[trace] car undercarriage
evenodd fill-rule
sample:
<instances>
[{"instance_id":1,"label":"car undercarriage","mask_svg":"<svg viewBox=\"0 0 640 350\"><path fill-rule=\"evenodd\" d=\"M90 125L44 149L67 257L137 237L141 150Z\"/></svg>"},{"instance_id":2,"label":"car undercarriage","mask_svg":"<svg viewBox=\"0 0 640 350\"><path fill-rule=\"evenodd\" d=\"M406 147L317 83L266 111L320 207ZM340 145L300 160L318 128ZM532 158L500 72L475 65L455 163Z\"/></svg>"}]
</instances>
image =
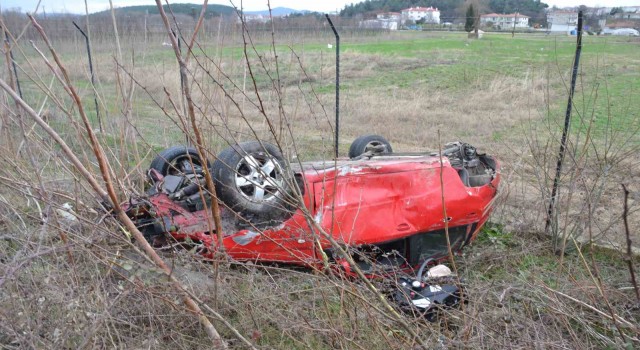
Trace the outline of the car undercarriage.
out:
<instances>
[{"instance_id":1,"label":"car undercarriage","mask_svg":"<svg viewBox=\"0 0 640 350\"><path fill-rule=\"evenodd\" d=\"M355 140L349 152L350 159L296 163L287 162L276 146L262 141L243 142L223 150L212 163L201 159L196 149L180 146L163 150L151 164L148 174L151 186L145 195L131 198L124 206L127 214L150 242L157 248L172 240L196 247L203 258L211 258L218 249L234 260L243 261L296 264L316 268L330 268L353 277L357 268L370 278L404 274L399 291L414 282L419 283L408 292L419 297L426 295L425 279L408 277L421 266L435 265L473 240L488 219L494 205L500 179L499 164L493 157L480 153L471 145L460 142L448 143L441 152L417 153L393 153L389 142L377 135L366 135ZM214 198L218 201L221 227L215 227L210 204ZM215 182L215 196L207 191L203 174L210 170ZM218 246L220 234L223 247ZM350 259L340 253L347 251Z\"/></svg>"}]
</instances>

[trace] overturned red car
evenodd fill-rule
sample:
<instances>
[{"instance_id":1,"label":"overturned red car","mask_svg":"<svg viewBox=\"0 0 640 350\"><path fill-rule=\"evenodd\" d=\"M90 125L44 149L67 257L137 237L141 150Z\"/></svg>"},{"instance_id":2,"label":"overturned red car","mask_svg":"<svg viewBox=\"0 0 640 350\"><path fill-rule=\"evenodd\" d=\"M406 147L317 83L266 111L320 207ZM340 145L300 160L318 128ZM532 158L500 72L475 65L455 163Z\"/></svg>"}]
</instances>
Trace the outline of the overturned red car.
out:
<instances>
[{"instance_id":1,"label":"overturned red car","mask_svg":"<svg viewBox=\"0 0 640 350\"><path fill-rule=\"evenodd\" d=\"M287 163L276 146L262 141L254 141L237 144L222 151L213 163L200 159L196 150L182 146L165 149L151 164L149 176L153 186L144 196L132 199L124 205L127 214L150 242L160 245L169 238L199 246L205 256L217 248L217 231L222 232L224 249L231 258L242 261L290 263L318 267L328 262L335 263L350 272L351 267L334 250L329 238L337 242L349 252L366 273L374 274L386 268L413 268L428 259L441 260L447 256L446 225L451 247L455 252L475 238L493 210L500 180L499 162L494 158L478 152L473 146L460 142L448 143L440 153L393 153L390 143L381 136L367 135L354 140L348 158L329 161L297 163ZM211 227L211 195L205 191L203 171L210 171L215 182L223 227Z\"/></svg>"}]
</instances>

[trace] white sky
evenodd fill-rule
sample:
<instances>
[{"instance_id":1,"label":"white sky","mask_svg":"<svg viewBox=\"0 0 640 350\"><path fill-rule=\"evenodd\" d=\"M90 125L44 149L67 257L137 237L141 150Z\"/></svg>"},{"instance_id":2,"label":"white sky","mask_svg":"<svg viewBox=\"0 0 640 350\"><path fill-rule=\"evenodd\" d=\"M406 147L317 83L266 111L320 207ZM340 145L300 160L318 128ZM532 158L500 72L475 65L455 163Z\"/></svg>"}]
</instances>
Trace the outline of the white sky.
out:
<instances>
[{"instance_id":1,"label":"white sky","mask_svg":"<svg viewBox=\"0 0 640 350\"><path fill-rule=\"evenodd\" d=\"M322 12L328 12L342 9L345 5L360 2L356 0L324 0L320 1L314 0L271 0L271 7L286 7L301 10L308 10ZM542 0L550 6L555 5L559 7L584 5L591 6L604 6L608 7L621 6L640 6L640 0ZM84 0L42 0L40 5L45 7L46 12L84 13L85 9ZM0 0L0 9L20 8L26 12L33 12L39 0ZM104 10L109 8L109 0L86 0L90 13ZM245 9L250 11L267 9L267 0L244 0L243 5ZM114 5L118 7L136 5L152 5L156 3L152 0L112 0ZM210 0L209 3L230 5L230 1L220 0ZM198 1L190 0L175 0L169 2L178 3L198 3ZM236 6L240 7L240 0L234 0L233 2Z\"/></svg>"}]
</instances>

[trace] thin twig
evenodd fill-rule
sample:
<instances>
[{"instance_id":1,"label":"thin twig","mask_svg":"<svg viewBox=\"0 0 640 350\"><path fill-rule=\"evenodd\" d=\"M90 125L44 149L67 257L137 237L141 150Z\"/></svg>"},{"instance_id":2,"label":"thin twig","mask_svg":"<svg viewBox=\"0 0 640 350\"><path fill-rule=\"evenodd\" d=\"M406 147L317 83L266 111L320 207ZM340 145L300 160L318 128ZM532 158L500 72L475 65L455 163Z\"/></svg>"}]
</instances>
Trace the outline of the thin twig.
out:
<instances>
[{"instance_id":1,"label":"thin twig","mask_svg":"<svg viewBox=\"0 0 640 350\"><path fill-rule=\"evenodd\" d=\"M613 320L612 316L611 316L604 312L598 309L593 306L559 291L555 290L544 285L542 285L543 288L554 293L558 295L566 298L593 311L602 316L610 320ZM619 315L615 315L615 319L625 326L635 330L637 333L638 329L638 326L620 317Z\"/></svg>"},{"instance_id":2,"label":"thin twig","mask_svg":"<svg viewBox=\"0 0 640 350\"><path fill-rule=\"evenodd\" d=\"M630 236L630 232L628 222L628 201L629 191L623 183L622 186L624 193L624 197L623 218L625 230L627 247L627 256L624 258L627 262L629 269L632 284L634 288L636 296L636 300L640 305L640 290L637 283L633 263L632 246L632 242Z\"/></svg>"},{"instance_id":3,"label":"thin twig","mask_svg":"<svg viewBox=\"0 0 640 350\"><path fill-rule=\"evenodd\" d=\"M80 98L71 82L66 69L53 48L44 30L32 15L29 15L30 20L43 39L50 51L63 76L67 86L85 126L88 135L106 187L106 191L99 186L94 178L84 167L79 168L86 170L83 174L90 183L97 185L95 189L102 197L108 197L116 215L121 222L143 248L146 254L153 259L154 263L170 276L171 281L176 289L182 294L184 302L190 311L197 315L200 322L209 336L213 341L214 346L226 347L217 331L193 299L187 294L183 292L184 288L172 273L172 271L152 247L121 207L114 187L106 158L103 150L92 129L85 112ZM19 103L24 107L29 107L30 113L33 118L42 122L48 127L37 114L4 83L0 80L4 89ZM68 155L74 164L80 162L72 151L68 150ZM48 128L57 138L62 140L53 129Z\"/></svg>"},{"instance_id":4,"label":"thin twig","mask_svg":"<svg viewBox=\"0 0 640 350\"><path fill-rule=\"evenodd\" d=\"M180 73L184 83L182 86L184 95L187 101L187 109L192 128L195 136L196 146L199 156L206 163L207 158L203 140L196 121L195 110L189 85L188 79L186 62L179 49L176 37L172 35L170 25L162 4L160 0L156 0L156 4L174 50L175 55L180 67ZM215 186L210 171L207 166L204 172L207 188L212 197L211 204L211 211L213 219L213 223L210 222L211 220L207 214L207 219L211 232L215 228L217 239L217 245L216 250L221 252L224 251L222 226L220 215L220 211L216 194ZM202 17L205 12L201 12ZM206 0L204 6L206 9ZM194 41L196 33L194 33Z\"/></svg>"}]
</instances>

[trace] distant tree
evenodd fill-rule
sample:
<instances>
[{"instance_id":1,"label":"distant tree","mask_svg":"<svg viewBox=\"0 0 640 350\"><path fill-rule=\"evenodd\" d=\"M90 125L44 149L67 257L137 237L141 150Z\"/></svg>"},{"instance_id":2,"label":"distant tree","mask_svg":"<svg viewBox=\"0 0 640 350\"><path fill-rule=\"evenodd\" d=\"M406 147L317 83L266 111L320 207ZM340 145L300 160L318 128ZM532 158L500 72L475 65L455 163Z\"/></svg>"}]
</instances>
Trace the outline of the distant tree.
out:
<instances>
[{"instance_id":1,"label":"distant tree","mask_svg":"<svg viewBox=\"0 0 640 350\"><path fill-rule=\"evenodd\" d=\"M370 11L374 10L374 6L371 2L370 0L366 0L364 3L364 11Z\"/></svg>"},{"instance_id":2,"label":"distant tree","mask_svg":"<svg viewBox=\"0 0 640 350\"><path fill-rule=\"evenodd\" d=\"M591 32L599 32L601 29L599 20L601 19L595 12L584 5L580 5L578 10L583 12L584 23L585 29Z\"/></svg>"},{"instance_id":3,"label":"distant tree","mask_svg":"<svg viewBox=\"0 0 640 350\"><path fill-rule=\"evenodd\" d=\"M622 8L620 7L613 7L610 12L610 15L613 16L619 13L623 13L624 12Z\"/></svg>"},{"instance_id":4,"label":"distant tree","mask_svg":"<svg viewBox=\"0 0 640 350\"><path fill-rule=\"evenodd\" d=\"M475 10L473 4L470 4L466 12L465 25L465 30L466 32L470 32L474 30L475 29L476 15Z\"/></svg>"},{"instance_id":5,"label":"distant tree","mask_svg":"<svg viewBox=\"0 0 640 350\"><path fill-rule=\"evenodd\" d=\"M134 13L138 14L142 13L146 13L150 15L159 14L157 6L153 5L138 5L136 6L127 6L118 8L117 12L129 14ZM207 17L216 17L222 15L236 15L236 10L232 7L224 5L213 4L209 4L205 13ZM174 14L180 14L198 17L201 7L196 7L192 4L173 4L169 7ZM109 10L93 13L96 14L104 14L109 15L110 11ZM168 5L162 5L165 11L169 12L169 8ZM195 15L193 11L195 8Z\"/></svg>"}]
</instances>

